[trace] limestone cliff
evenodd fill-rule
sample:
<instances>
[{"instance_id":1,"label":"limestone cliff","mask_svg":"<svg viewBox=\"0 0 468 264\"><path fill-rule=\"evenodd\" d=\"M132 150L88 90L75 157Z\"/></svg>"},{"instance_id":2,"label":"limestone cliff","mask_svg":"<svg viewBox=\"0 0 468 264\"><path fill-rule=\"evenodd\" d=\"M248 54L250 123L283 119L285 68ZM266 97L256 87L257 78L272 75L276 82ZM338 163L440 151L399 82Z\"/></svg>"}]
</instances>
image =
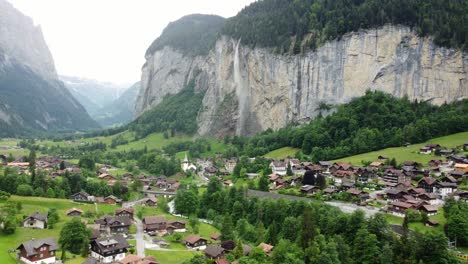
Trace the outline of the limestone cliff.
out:
<instances>
[{"instance_id":1,"label":"limestone cliff","mask_svg":"<svg viewBox=\"0 0 468 264\"><path fill-rule=\"evenodd\" d=\"M387 25L381 28L350 33L337 40L329 42L317 49L298 56L278 55L273 53L268 49L253 49L240 45L238 40L222 37L218 39L215 46L207 56L189 56L169 46L147 55L147 60L142 70L141 88L136 102L136 112L140 114L161 102L162 98L168 94L178 93L190 79L195 78L197 91L206 91L201 110L198 116L199 134L221 136L227 133L233 134L250 135L269 128L277 129L292 123L305 122L317 116L320 103L340 104L363 95L366 90L380 90L399 97L406 96L413 100L429 100L435 104L440 104L468 97L468 58L464 52L435 46L430 38L421 38L407 27Z\"/></svg>"}]
</instances>

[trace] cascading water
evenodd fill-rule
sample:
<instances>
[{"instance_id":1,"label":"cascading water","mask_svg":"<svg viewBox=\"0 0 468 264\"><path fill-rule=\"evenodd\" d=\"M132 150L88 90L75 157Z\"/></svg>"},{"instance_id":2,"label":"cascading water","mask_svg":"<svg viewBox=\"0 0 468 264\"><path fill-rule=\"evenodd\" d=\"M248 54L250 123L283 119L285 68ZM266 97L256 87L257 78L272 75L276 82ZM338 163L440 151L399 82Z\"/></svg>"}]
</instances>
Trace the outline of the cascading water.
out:
<instances>
[{"instance_id":1,"label":"cascading water","mask_svg":"<svg viewBox=\"0 0 468 264\"><path fill-rule=\"evenodd\" d=\"M243 135L247 126L246 122L248 119L248 109L247 109L249 97L249 93L247 85L245 85L244 80L241 73L240 64L240 54L239 50L241 39L237 43L235 48L234 61L234 80L236 88L236 93L238 100L239 105L238 110L239 117L237 123L237 128L236 135Z\"/></svg>"}]
</instances>

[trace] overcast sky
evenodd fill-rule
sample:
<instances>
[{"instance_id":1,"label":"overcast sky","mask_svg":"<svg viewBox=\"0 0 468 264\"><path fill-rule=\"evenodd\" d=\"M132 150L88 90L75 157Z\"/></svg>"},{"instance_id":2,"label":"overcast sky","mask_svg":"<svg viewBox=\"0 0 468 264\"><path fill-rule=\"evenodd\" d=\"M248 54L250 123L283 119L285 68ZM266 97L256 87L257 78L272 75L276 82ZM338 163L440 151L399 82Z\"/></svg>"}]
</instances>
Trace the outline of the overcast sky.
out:
<instances>
[{"instance_id":1,"label":"overcast sky","mask_svg":"<svg viewBox=\"0 0 468 264\"><path fill-rule=\"evenodd\" d=\"M35 24L41 25L47 43L53 55L58 74L90 78L117 83L133 83L140 79L140 69L144 62L144 53L153 40L158 37L167 24L185 15L194 13L209 14L214 14L226 17L235 16L239 10L255 0L111 0L9 0L13 5L25 14L33 18Z\"/></svg>"}]
</instances>

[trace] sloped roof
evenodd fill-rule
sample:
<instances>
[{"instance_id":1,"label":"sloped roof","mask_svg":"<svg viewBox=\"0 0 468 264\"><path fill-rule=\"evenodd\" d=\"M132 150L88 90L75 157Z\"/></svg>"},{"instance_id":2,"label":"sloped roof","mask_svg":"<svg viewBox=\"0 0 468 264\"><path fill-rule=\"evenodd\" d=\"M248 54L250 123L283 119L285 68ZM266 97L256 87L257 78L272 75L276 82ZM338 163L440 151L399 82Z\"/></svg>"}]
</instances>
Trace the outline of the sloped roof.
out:
<instances>
[{"instance_id":1,"label":"sloped roof","mask_svg":"<svg viewBox=\"0 0 468 264\"><path fill-rule=\"evenodd\" d=\"M207 246L205 250L204 249L205 254L212 258L216 258L222 255L224 251L224 248L220 247L222 246L216 245L211 244Z\"/></svg>"},{"instance_id":2,"label":"sloped roof","mask_svg":"<svg viewBox=\"0 0 468 264\"><path fill-rule=\"evenodd\" d=\"M55 240L54 238L46 238L44 239L36 240L32 240L22 243L17 249L24 247L25 250L28 257L31 256L36 255L38 252L35 250L37 249L44 245L49 245L49 250L51 251L58 250L58 245Z\"/></svg>"},{"instance_id":3,"label":"sloped roof","mask_svg":"<svg viewBox=\"0 0 468 264\"><path fill-rule=\"evenodd\" d=\"M165 216L163 215L159 215L161 216L148 216L143 219L143 220L145 224L156 224L165 223L167 222Z\"/></svg>"}]
</instances>

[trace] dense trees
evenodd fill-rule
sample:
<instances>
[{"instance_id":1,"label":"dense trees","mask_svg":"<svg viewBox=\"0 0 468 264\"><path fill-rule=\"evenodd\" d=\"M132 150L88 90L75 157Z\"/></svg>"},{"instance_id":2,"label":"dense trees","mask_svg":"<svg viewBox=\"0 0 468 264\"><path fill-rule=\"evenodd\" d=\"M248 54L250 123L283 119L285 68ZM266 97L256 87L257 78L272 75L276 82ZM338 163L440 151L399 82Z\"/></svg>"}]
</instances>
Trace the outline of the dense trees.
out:
<instances>
[{"instance_id":1,"label":"dense trees","mask_svg":"<svg viewBox=\"0 0 468 264\"><path fill-rule=\"evenodd\" d=\"M370 218L366 219L362 211L357 211L352 214L342 213L338 208L329 206L321 203L309 202L302 200L281 200L259 199L255 197L246 197L243 189L230 188L223 189L217 180L210 180L207 190L203 194L201 200L197 207L192 207L186 214L197 213L198 217L211 219L214 225L220 229L224 239L239 241L243 244L257 245L262 242L270 243L275 246L270 259L262 252L253 249L249 257L241 257L238 263L372 263L457 263L447 248L446 238L439 232L429 232L400 238L391 231L384 215L377 214ZM178 194L175 201L176 210L178 210L178 201L182 196ZM181 190L182 195L188 191Z\"/></svg>"},{"instance_id":2,"label":"dense trees","mask_svg":"<svg viewBox=\"0 0 468 264\"><path fill-rule=\"evenodd\" d=\"M347 104L338 106L335 113L325 118L319 118L304 126L295 128L289 127L276 131L268 130L249 139L243 138L231 143L243 154L249 156L263 155L269 151L286 146L290 146L298 148L313 161L324 160L330 160L342 157L389 147L402 146L405 142L414 143L422 142L431 138L468 130L468 99L451 104L445 104L439 107L431 105L427 102L412 102L405 98L398 99L384 93L368 91L364 96L356 99ZM264 147L258 149L260 141Z\"/></svg>"},{"instance_id":3,"label":"dense trees","mask_svg":"<svg viewBox=\"0 0 468 264\"><path fill-rule=\"evenodd\" d=\"M202 104L204 93L202 92L197 93L194 91L195 81L191 80L181 92L175 95L169 95L164 98L163 101L152 109L144 113L133 122L130 125L130 130L136 133L137 138L141 138L155 132L163 132L169 130L181 133L190 134L196 133L198 129L197 118L198 112Z\"/></svg>"},{"instance_id":4,"label":"dense trees","mask_svg":"<svg viewBox=\"0 0 468 264\"><path fill-rule=\"evenodd\" d=\"M296 54L309 48L315 49L327 41L341 37L348 32L377 27L387 24L399 24L411 27L421 36L433 36L436 43L443 46L460 48L466 50L468 36L466 27L460 26L466 23L464 16L468 13L468 5L466 1L460 0L447 1L441 0L295 0L266 0L258 1L243 9L238 15L227 20L222 32L252 46L271 47L279 53L289 52Z\"/></svg>"}]
</instances>

